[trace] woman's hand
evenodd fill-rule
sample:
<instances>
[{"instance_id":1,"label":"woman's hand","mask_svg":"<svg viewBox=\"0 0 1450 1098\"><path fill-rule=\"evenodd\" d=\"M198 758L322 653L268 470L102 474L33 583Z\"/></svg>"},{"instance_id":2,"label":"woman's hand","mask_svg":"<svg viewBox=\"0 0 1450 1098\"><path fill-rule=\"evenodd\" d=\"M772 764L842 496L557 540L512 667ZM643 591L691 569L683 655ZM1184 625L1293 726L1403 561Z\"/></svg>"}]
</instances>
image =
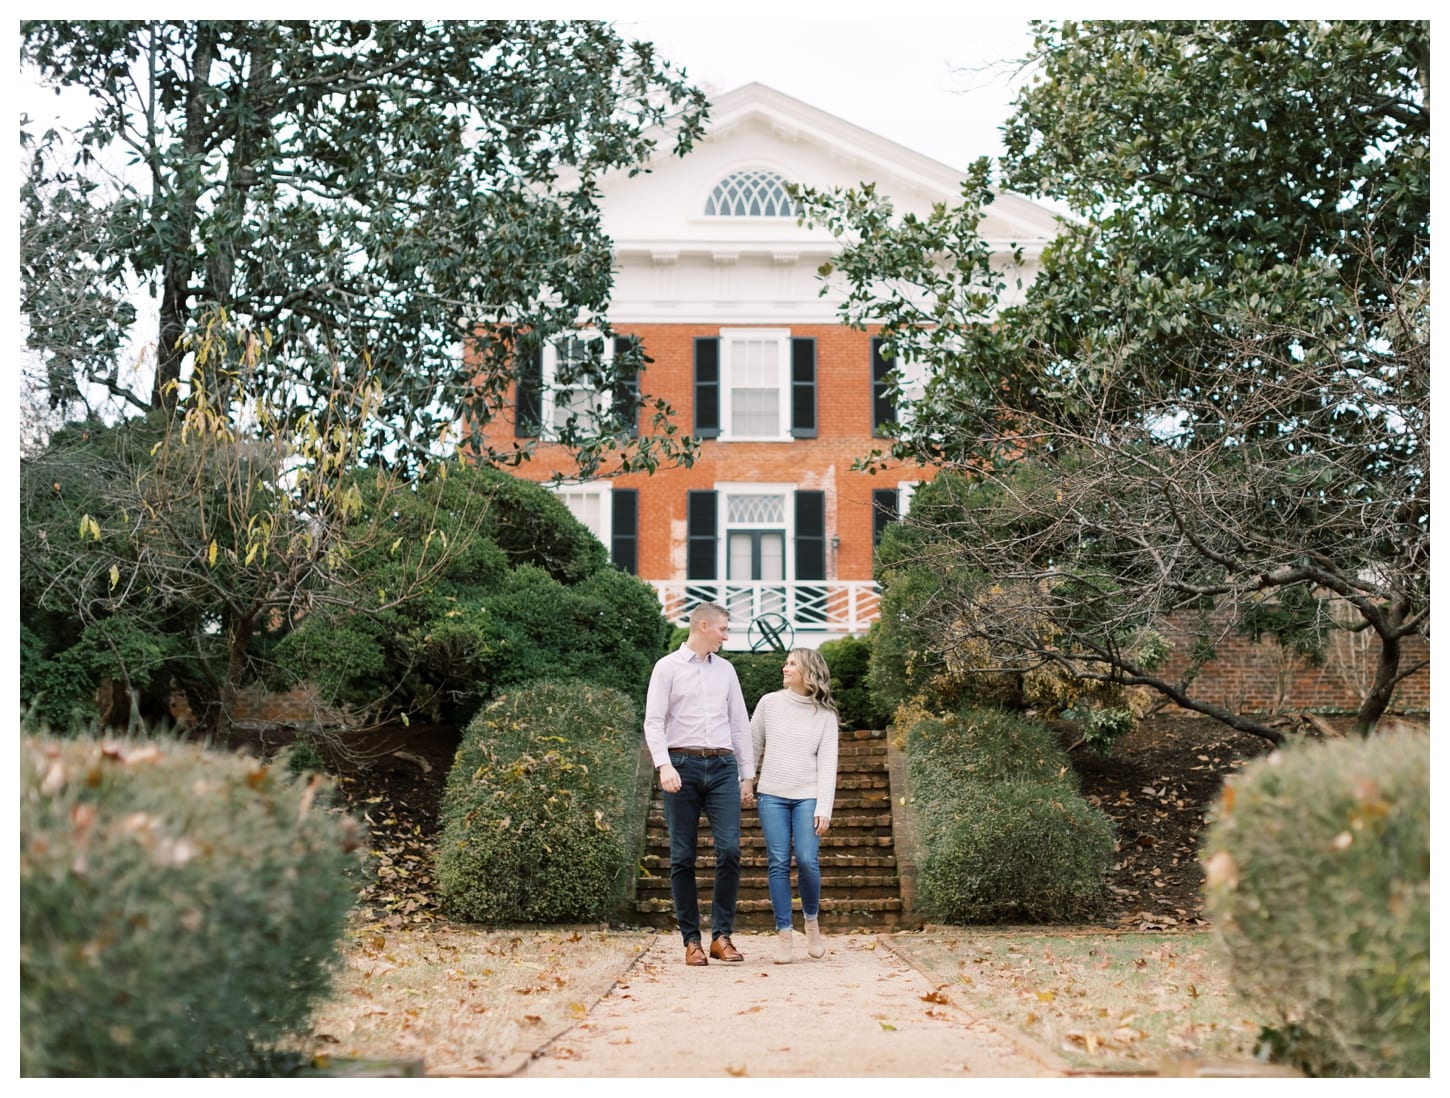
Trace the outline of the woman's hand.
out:
<instances>
[{"instance_id":1,"label":"woman's hand","mask_svg":"<svg viewBox=\"0 0 1450 1098\"><path fill-rule=\"evenodd\" d=\"M814 816L814 826L815 834L819 837L824 836L830 828L830 817Z\"/></svg>"},{"instance_id":2,"label":"woman's hand","mask_svg":"<svg viewBox=\"0 0 1450 1098\"><path fill-rule=\"evenodd\" d=\"M750 808L755 806L756 800L752 779L743 779L740 784L741 802L741 806L745 808Z\"/></svg>"}]
</instances>

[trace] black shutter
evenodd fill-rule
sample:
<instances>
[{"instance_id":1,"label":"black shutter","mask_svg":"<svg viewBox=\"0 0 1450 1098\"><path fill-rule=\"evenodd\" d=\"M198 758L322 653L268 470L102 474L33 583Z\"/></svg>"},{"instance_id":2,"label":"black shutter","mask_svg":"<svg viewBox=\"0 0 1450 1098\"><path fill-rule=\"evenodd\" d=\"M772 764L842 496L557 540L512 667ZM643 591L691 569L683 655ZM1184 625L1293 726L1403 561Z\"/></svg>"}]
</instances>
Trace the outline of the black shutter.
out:
<instances>
[{"instance_id":1,"label":"black shutter","mask_svg":"<svg viewBox=\"0 0 1450 1098\"><path fill-rule=\"evenodd\" d=\"M791 397L791 436L798 438L812 438L817 436L816 377L816 341L812 338L792 338L791 343L791 366L792 374Z\"/></svg>"},{"instance_id":2,"label":"black shutter","mask_svg":"<svg viewBox=\"0 0 1450 1098\"><path fill-rule=\"evenodd\" d=\"M616 380L614 397L615 403L615 416L627 437L636 439L639 435L639 369L643 361L643 353L638 336L616 336L614 342Z\"/></svg>"},{"instance_id":3,"label":"black shutter","mask_svg":"<svg viewBox=\"0 0 1450 1098\"><path fill-rule=\"evenodd\" d=\"M826 589L822 586L808 586L799 581L825 580L826 576L825 497L824 491L797 491L795 495L795 534L796 622L818 624L826 619Z\"/></svg>"},{"instance_id":4,"label":"black shutter","mask_svg":"<svg viewBox=\"0 0 1450 1098\"><path fill-rule=\"evenodd\" d=\"M888 434L886 427L897 423L897 409L888 389L887 376L893 368L894 360L888 360L883 357L881 351L882 340L874 337L871 341L872 371L872 391L871 404L872 426L874 434Z\"/></svg>"},{"instance_id":5,"label":"black shutter","mask_svg":"<svg viewBox=\"0 0 1450 1098\"><path fill-rule=\"evenodd\" d=\"M873 547L879 544L883 532L887 525L899 519L899 489L877 489L872 491L873 529Z\"/></svg>"},{"instance_id":6,"label":"black shutter","mask_svg":"<svg viewBox=\"0 0 1450 1098\"><path fill-rule=\"evenodd\" d=\"M712 580L717 579L717 493L713 491L687 491L687 579Z\"/></svg>"},{"instance_id":7,"label":"black shutter","mask_svg":"<svg viewBox=\"0 0 1450 1098\"><path fill-rule=\"evenodd\" d=\"M720 435L720 390L719 337L700 337L695 339L695 392L694 435L700 438L714 438Z\"/></svg>"},{"instance_id":8,"label":"black shutter","mask_svg":"<svg viewBox=\"0 0 1450 1098\"><path fill-rule=\"evenodd\" d=\"M632 574L638 575L638 490L614 488L611 493L611 544L610 549L612 562L619 570Z\"/></svg>"},{"instance_id":9,"label":"black shutter","mask_svg":"<svg viewBox=\"0 0 1450 1098\"><path fill-rule=\"evenodd\" d=\"M516 437L536 437L541 434L542 422L542 347L534 340L520 340L516 353L520 366L516 389L515 431Z\"/></svg>"}]
</instances>

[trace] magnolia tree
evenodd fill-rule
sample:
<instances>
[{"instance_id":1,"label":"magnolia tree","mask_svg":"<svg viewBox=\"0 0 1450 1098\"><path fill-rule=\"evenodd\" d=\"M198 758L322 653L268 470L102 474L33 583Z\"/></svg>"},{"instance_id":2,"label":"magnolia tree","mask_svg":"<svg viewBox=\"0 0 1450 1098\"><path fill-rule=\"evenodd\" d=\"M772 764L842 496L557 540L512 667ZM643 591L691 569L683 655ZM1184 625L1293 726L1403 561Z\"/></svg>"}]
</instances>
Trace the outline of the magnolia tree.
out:
<instances>
[{"instance_id":1,"label":"magnolia tree","mask_svg":"<svg viewBox=\"0 0 1450 1098\"><path fill-rule=\"evenodd\" d=\"M21 282L29 345L46 363L49 398L65 407L98 390L135 409L177 409L186 396L185 337L219 308L272 339L271 354L252 380L257 393L306 414L306 406L283 396L301 387L324 401L339 363L382 382L364 446L397 462L425 461L436 452L437 432L469 404L476 450L488 461L518 460L520 449L490 450L480 427L504 408L519 334L546 336L587 323L606 332L612 256L596 200L602 174L639 171L661 142L683 154L702 131L706 99L643 42L628 43L601 21L22 21L21 70L44 83L85 92L94 112L71 132L43 131L22 117L21 142L31 159L21 187ZM625 467L646 467L681 456L681 437L664 429L628 439L615 422L580 421L563 432L587 472L612 452ZM638 386L616 383L640 361L599 362L572 385L638 394ZM130 341L152 346L156 368L137 378L121 352ZM668 406L653 401L653 414L667 420Z\"/></svg>"}]
</instances>

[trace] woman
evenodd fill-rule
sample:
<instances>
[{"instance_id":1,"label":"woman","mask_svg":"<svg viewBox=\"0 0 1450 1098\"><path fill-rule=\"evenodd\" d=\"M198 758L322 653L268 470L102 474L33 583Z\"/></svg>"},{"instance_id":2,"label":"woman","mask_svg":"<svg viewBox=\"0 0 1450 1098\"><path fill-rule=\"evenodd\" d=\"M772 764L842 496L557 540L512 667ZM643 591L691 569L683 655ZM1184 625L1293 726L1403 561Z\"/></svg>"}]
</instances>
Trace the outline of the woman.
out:
<instances>
[{"instance_id":1,"label":"woman","mask_svg":"<svg viewBox=\"0 0 1450 1098\"><path fill-rule=\"evenodd\" d=\"M751 720L757 774L756 793L768 860L768 888L777 930L776 963L792 962L791 848L793 844L809 956L823 957L826 947L819 926L820 885L819 840L829 829L834 797L838 754L838 719L830 688L829 670L823 658L814 649L796 648L788 653L782 672L783 689L761 697Z\"/></svg>"}]
</instances>

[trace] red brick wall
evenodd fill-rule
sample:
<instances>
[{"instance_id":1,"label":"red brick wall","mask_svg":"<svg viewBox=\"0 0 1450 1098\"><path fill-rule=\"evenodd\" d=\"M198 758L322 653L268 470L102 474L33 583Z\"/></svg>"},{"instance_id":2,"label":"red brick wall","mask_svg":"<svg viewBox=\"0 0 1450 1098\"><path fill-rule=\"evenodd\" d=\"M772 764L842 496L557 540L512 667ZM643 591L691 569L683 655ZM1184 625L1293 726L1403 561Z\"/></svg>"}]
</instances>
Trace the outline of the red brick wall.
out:
<instances>
[{"instance_id":1,"label":"red brick wall","mask_svg":"<svg viewBox=\"0 0 1450 1098\"><path fill-rule=\"evenodd\" d=\"M1192 682L1191 695L1240 713L1269 713L1307 711L1356 711L1373 680L1377 653L1368 636L1344 633L1335 638L1321 667L1310 666L1304 659L1270 639L1255 643L1243 635L1229 634L1215 639L1215 657ZM1394 712L1421 713L1429 710L1430 678L1428 664L1399 684L1390 708ZM1188 623L1168 623L1163 631L1176 645L1162 676L1174 682L1187 665L1192 638ZM1429 643L1413 637L1403 644L1401 670L1429 657Z\"/></svg>"},{"instance_id":2,"label":"red brick wall","mask_svg":"<svg viewBox=\"0 0 1450 1098\"><path fill-rule=\"evenodd\" d=\"M639 573L644 579L683 579L683 529L687 491L713 489L718 482L780 482L826 492L827 537L840 539L834 552L828 551L828 579L865 580L872 579L872 491L930 479L935 471L912 466L896 466L875 475L852 471L851 464L887 442L872 435L870 338L873 333L850 330L839 325L789 325L792 337L816 339L817 371L817 438L778 442L704 442L691 469L660 469L652 475L634 474L613 478L617 487L639 489ZM640 381L645 396L667 399L683 432L693 430L694 338L717 336L722 326L717 323L649 325L620 330L641 337L650 362ZM560 447L541 445L535 459L516 470L520 476L540 481L569 468ZM491 423L486 433L502 443L513 429L512 423Z\"/></svg>"}]
</instances>

